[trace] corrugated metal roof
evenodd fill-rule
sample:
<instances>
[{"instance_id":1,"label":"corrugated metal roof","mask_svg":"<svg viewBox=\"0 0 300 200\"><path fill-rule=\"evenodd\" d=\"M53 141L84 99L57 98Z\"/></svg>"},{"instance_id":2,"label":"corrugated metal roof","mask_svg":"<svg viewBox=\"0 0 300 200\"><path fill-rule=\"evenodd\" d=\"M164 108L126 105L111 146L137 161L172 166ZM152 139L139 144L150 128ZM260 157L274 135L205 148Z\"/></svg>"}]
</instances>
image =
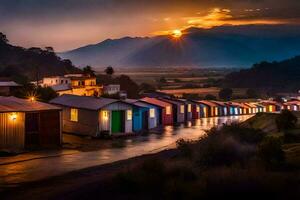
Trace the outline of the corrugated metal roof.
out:
<instances>
[{"instance_id":1,"label":"corrugated metal roof","mask_svg":"<svg viewBox=\"0 0 300 200\"><path fill-rule=\"evenodd\" d=\"M197 102L210 106L214 106L212 107L218 106L218 105L210 101L202 100L203 101L199 101Z\"/></svg>"},{"instance_id":2,"label":"corrugated metal roof","mask_svg":"<svg viewBox=\"0 0 300 200\"><path fill-rule=\"evenodd\" d=\"M32 101L24 99L22 99L14 97L6 97L0 96L0 112L28 112L35 111L54 110L60 110L60 108L52 105L36 101Z\"/></svg>"},{"instance_id":3,"label":"corrugated metal roof","mask_svg":"<svg viewBox=\"0 0 300 200\"><path fill-rule=\"evenodd\" d=\"M282 104L278 102L269 100L265 100L258 103L263 104L272 104L277 106L281 106Z\"/></svg>"},{"instance_id":4,"label":"corrugated metal roof","mask_svg":"<svg viewBox=\"0 0 300 200\"><path fill-rule=\"evenodd\" d=\"M117 102L121 102L121 101L116 99L102 98L93 97L85 96L80 96L65 94L63 95L58 97L50 101L50 103L70 107L80 108L85 109L94 110L98 110L107 105Z\"/></svg>"},{"instance_id":5,"label":"corrugated metal roof","mask_svg":"<svg viewBox=\"0 0 300 200\"><path fill-rule=\"evenodd\" d=\"M251 103L243 103L246 105L252 108L256 108L257 106L255 104Z\"/></svg>"},{"instance_id":6,"label":"corrugated metal roof","mask_svg":"<svg viewBox=\"0 0 300 200\"><path fill-rule=\"evenodd\" d=\"M22 86L13 81L0 81L0 87L15 87Z\"/></svg>"},{"instance_id":7,"label":"corrugated metal roof","mask_svg":"<svg viewBox=\"0 0 300 200\"><path fill-rule=\"evenodd\" d=\"M227 106L226 103L227 102L217 101L211 101L214 103L220 106Z\"/></svg>"},{"instance_id":8,"label":"corrugated metal roof","mask_svg":"<svg viewBox=\"0 0 300 200\"><path fill-rule=\"evenodd\" d=\"M180 100L174 100L176 99L172 100L174 99L159 98L159 100L169 103L177 105L183 105L186 103Z\"/></svg>"},{"instance_id":9,"label":"corrugated metal roof","mask_svg":"<svg viewBox=\"0 0 300 200\"><path fill-rule=\"evenodd\" d=\"M143 101L156 105L163 107L171 106L171 104L157 99L156 98L152 98L146 97L144 98L142 98L141 101Z\"/></svg>"},{"instance_id":10,"label":"corrugated metal roof","mask_svg":"<svg viewBox=\"0 0 300 200\"><path fill-rule=\"evenodd\" d=\"M300 101L296 100L292 100L294 101L289 101L284 104L288 105L300 105Z\"/></svg>"},{"instance_id":11,"label":"corrugated metal roof","mask_svg":"<svg viewBox=\"0 0 300 200\"><path fill-rule=\"evenodd\" d=\"M60 85L55 85L50 87L55 91L61 91L70 90L71 88L72 87L68 84L58 84Z\"/></svg>"}]
</instances>

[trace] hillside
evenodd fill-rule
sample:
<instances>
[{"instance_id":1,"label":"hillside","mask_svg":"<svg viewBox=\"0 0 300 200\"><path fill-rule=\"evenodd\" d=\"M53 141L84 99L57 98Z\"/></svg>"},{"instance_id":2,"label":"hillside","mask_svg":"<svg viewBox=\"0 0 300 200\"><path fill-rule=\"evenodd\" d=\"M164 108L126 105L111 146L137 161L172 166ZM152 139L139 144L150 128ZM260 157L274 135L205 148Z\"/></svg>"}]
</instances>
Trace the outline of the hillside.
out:
<instances>
[{"instance_id":1,"label":"hillside","mask_svg":"<svg viewBox=\"0 0 300 200\"><path fill-rule=\"evenodd\" d=\"M297 92L300 88L300 56L298 56L293 58L281 61L282 62L262 62L258 64L253 65L253 67L249 69L244 69L237 72L234 72L226 76L224 81L224 85L231 87L256 88L265 89L271 91L276 91Z\"/></svg>"},{"instance_id":2,"label":"hillside","mask_svg":"<svg viewBox=\"0 0 300 200\"><path fill-rule=\"evenodd\" d=\"M25 76L32 80L36 80L36 78L41 78L45 76L60 75L64 74L69 73L79 72L81 70L74 66L70 60L63 60L56 55L51 48L46 48L49 50L43 50L39 48L31 48L27 49L9 44L7 39L5 35L0 32L0 76L15 77Z\"/></svg>"},{"instance_id":3,"label":"hillside","mask_svg":"<svg viewBox=\"0 0 300 200\"><path fill-rule=\"evenodd\" d=\"M90 45L58 54L60 56L67 59L71 59L75 64L80 66L89 65L96 67L105 67L109 65L116 67L161 67L180 66L203 67L248 67L257 62L264 60L280 60L295 56L300 54L300 26L282 25L244 25L242 26L223 26L210 29L190 28L185 30L183 36L179 39L175 39L170 36L160 36L141 38L133 38L127 37L119 39L109 39L94 45Z\"/></svg>"}]
</instances>

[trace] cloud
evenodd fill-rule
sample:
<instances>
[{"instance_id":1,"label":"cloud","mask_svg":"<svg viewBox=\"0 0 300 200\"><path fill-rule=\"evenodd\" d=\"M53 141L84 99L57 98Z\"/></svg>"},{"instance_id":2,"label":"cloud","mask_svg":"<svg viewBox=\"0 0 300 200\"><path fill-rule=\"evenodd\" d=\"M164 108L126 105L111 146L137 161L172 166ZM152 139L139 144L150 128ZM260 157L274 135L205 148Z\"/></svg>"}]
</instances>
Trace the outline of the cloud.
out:
<instances>
[{"instance_id":1,"label":"cloud","mask_svg":"<svg viewBox=\"0 0 300 200\"><path fill-rule=\"evenodd\" d=\"M282 0L216 0L212 1L202 0L0 0L0 29L7 34L9 39L15 44L27 46L37 46L50 45L59 50L64 50L77 47L89 43L96 43L107 38L116 38L126 36L147 36L153 33L166 33L170 30L179 29L183 29L192 26L196 26L206 28L226 24L238 25L238 24L261 23L271 24L278 23L298 23L300 18L300 0L285 0L283 5Z\"/></svg>"}]
</instances>

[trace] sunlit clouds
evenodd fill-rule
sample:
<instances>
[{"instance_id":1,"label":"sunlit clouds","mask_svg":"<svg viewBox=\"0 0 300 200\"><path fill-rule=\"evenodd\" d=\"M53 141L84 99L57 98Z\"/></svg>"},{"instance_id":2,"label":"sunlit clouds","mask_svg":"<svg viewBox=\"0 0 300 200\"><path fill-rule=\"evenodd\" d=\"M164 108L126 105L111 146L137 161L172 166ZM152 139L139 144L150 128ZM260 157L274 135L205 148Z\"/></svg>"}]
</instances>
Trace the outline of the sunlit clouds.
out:
<instances>
[{"instance_id":1,"label":"sunlit clouds","mask_svg":"<svg viewBox=\"0 0 300 200\"><path fill-rule=\"evenodd\" d=\"M184 30L190 27L209 28L216 26L229 25L258 24L299 24L300 18L300 1L292 0L272 0L216 0L212 1L204 0L115 0L34 0L27 1L12 0L1 0L0 7L0 31L6 33L11 43L26 47L37 46L41 47L48 46L53 46L55 50L62 51L71 49L89 44L97 43L109 38L121 38L127 36L136 37L141 37L157 35L172 35L174 30L181 30L184 35Z\"/></svg>"},{"instance_id":2,"label":"sunlit clouds","mask_svg":"<svg viewBox=\"0 0 300 200\"><path fill-rule=\"evenodd\" d=\"M254 9L246 9L242 11L235 12L234 15L231 10L227 8L213 8L206 12L196 12L193 16L183 17L177 19L173 19L172 23L177 25L178 30L183 30L191 27L195 27L202 28L206 29L218 26L227 25L239 25L260 24L285 24L289 22L277 19L259 19L252 17L252 12L259 12L262 10L258 8ZM157 31L152 34L156 35L174 35L174 29L169 30ZM263 9L268 11L268 8ZM170 17L169 19L167 23L170 21ZM250 15L248 14L249 12L251 13Z\"/></svg>"}]
</instances>

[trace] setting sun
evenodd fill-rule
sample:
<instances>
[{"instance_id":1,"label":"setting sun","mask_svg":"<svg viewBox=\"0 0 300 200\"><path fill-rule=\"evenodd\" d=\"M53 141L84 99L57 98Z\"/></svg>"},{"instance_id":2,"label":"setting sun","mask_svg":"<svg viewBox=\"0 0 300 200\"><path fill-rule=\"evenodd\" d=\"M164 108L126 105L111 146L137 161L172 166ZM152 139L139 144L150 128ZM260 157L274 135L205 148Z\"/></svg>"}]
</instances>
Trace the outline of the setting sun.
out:
<instances>
[{"instance_id":1,"label":"setting sun","mask_svg":"<svg viewBox=\"0 0 300 200\"><path fill-rule=\"evenodd\" d=\"M174 38L179 38L183 35L182 34L181 30L177 29L175 30L173 30L172 35Z\"/></svg>"}]
</instances>

